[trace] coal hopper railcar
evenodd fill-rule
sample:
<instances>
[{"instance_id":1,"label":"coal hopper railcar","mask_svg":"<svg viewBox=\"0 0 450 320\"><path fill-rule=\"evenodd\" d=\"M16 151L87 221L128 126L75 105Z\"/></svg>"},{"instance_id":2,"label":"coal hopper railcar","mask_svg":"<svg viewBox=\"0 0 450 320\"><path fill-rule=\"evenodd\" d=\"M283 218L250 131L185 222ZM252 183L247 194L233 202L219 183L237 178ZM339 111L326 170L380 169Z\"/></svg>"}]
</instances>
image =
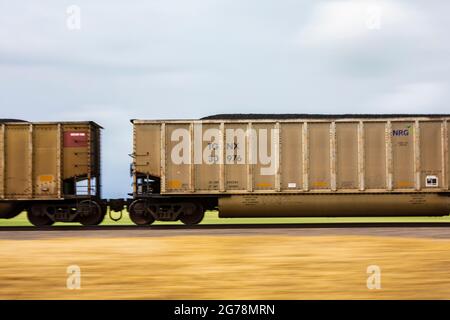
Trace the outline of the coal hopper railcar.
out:
<instances>
[{"instance_id":1,"label":"coal hopper railcar","mask_svg":"<svg viewBox=\"0 0 450 320\"><path fill-rule=\"evenodd\" d=\"M388 216L444 216L450 213L449 115L220 115L197 120L132 120L134 128L133 175L133 201L129 206L130 217L136 224L145 225L157 220L180 220L187 224L196 224L202 220L205 210L218 209L220 217L299 217Z\"/></svg>"},{"instance_id":2,"label":"coal hopper railcar","mask_svg":"<svg viewBox=\"0 0 450 320\"><path fill-rule=\"evenodd\" d=\"M79 222L85 225L96 225L102 221L106 212L106 204L101 199L100 136L102 127L93 122L28 122L9 119L0 121L0 218L13 218L23 211L27 211L29 221L36 226L52 225L55 221L70 222Z\"/></svg>"}]
</instances>

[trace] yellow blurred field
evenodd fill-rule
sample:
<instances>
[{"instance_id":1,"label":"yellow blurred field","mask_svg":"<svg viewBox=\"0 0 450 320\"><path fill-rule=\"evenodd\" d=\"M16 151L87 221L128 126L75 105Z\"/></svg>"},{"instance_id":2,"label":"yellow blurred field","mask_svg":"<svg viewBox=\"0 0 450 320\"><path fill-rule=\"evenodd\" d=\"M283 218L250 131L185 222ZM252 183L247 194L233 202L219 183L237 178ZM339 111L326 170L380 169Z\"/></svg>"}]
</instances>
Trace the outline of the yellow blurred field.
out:
<instances>
[{"instance_id":1,"label":"yellow blurred field","mask_svg":"<svg viewBox=\"0 0 450 320\"><path fill-rule=\"evenodd\" d=\"M0 299L123 299L352 299L450 299L450 240L362 236L242 236L204 236L109 238L63 238L39 240L0 240ZM369 265L378 265L381 269L381 290L369 290L366 285L367 275L366 270ZM78 265L81 269L81 289L70 290L66 288L67 270L68 265Z\"/></svg>"}]
</instances>

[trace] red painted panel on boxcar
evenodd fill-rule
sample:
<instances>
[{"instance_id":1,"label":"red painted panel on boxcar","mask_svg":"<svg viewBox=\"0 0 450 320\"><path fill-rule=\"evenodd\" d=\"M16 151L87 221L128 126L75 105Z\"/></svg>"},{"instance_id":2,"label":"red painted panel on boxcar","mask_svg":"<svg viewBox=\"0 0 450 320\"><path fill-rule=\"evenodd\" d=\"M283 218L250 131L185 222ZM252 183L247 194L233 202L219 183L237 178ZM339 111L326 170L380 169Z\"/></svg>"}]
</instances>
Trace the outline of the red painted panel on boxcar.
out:
<instances>
[{"instance_id":1,"label":"red painted panel on boxcar","mask_svg":"<svg viewBox=\"0 0 450 320\"><path fill-rule=\"evenodd\" d=\"M88 145L88 134L87 132L83 132L67 131L69 132L64 132L64 147L87 147Z\"/></svg>"}]
</instances>

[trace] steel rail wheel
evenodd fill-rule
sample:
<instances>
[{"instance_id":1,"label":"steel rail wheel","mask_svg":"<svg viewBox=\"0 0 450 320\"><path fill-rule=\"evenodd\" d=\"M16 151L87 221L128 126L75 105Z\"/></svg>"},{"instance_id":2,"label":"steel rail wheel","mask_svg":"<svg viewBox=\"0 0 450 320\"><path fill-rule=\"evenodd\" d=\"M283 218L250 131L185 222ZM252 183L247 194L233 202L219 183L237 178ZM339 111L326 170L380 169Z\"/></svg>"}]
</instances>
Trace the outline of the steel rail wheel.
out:
<instances>
[{"instance_id":1,"label":"steel rail wheel","mask_svg":"<svg viewBox=\"0 0 450 320\"><path fill-rule=\"evenodd\" d=\"M182 222L186 225L194 225L198 224L203 220L205 211L203 207L200 203L195 203L192 209L184 211L180 218L181 222Z\"/></svg>"},{"instance_id":2,"label":"steel rail wheel","mask_svg":"<svg viewBox=\"0 0 450 320\"><path fill-rule=\"evenodd\" d=\"M36 205L31 207L31 209L27 211L27 217L30 223L34 224L33 225L38 227L43 226L50 226L54 224L54 220L50 218L47 214L47 206L41 205Z\"/></svg>"},{"instance_id":3,"label":"steel rail wheel","mask_svg":"<svg viewBox=\"0 0 450 320\"><path fill-rule=\"evenodd\" d=\"M148 208L146 201L142 199L141 199L133 201L129 207L129 216L133 223L137 225L148 225L152 224L155 220L150 211Z\"/></svg>"},{"instance_id":4,"label":"steel rail wheel","mask_svg":"<svg viewBox=\"0 0 450 320\"><path fill-rule=\"evenodd\" d=\"M89 200L85 200L80 202L77 208L77 211L79 215L79 221L82 225L86 226L90 226L99 225L103 220L105 216L105 213L97 202Z\"/></svg>"}]
</instances>

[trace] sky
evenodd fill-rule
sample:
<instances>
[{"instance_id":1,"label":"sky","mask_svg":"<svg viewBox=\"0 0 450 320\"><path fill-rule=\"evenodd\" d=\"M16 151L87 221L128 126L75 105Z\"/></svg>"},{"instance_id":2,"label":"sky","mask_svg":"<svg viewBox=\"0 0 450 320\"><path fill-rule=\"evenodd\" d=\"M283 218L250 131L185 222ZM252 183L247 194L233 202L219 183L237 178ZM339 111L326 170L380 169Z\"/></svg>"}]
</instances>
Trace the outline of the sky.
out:
<instances>
[{"instance_id":1,"label":"sky","mask_svg":"<svg viewBox=\"0 0 450 320\"><path fill-rule=\"evenodd\" d=\"M93 120L103 125L103 174L104 198L126 197L131 188L129 169L132 140L130 119L191 119L218 113L450 113L450 80L449 1L315 0L136 0L132 1L98 0L65 0L15 1L0 0L0 118L16 118L32 121Z\"/></svg>"}]
</instances>

